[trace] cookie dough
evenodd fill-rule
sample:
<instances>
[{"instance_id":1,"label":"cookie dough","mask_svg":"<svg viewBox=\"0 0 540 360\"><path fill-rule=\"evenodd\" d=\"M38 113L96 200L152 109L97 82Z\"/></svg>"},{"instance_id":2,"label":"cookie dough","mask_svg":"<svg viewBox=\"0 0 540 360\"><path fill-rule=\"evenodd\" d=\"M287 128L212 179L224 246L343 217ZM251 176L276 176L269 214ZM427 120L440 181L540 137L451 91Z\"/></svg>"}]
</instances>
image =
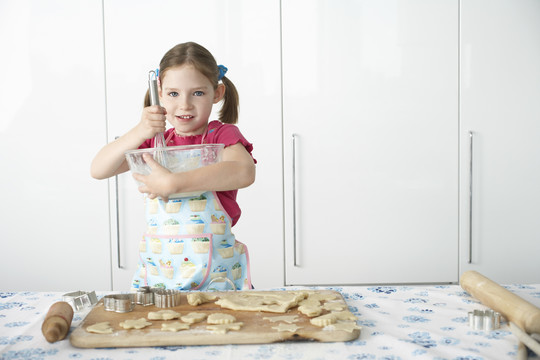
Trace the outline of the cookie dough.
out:
<instances>
[{"instance_id":1,"label":"cookie dough","mask_svg":"<svg viewBox=\"0 0 540 360\"><path fill-rule=\"evenodd\" d=\"M222 307L233 310L250 311L263 311L280 313L284 313L293 307L297 306L299 302L307 297L307 292L295 291L280 292L260 291L246 291L244 292L235 292L230 294L222 295L216 303Z\"/></svg>"},{"instance_id":2,"label":"cookie dough","mask_svg":"<svg viewBox=\"0 0 540 360\"><path fill-rule=\"evenodd\" d=\"M268 317L264 317L263 320L268 320L272 322L281 322L279 321L285 322L291 324L299 320L297 315L286 315L284 316L278 316Z\"/></svg>"},{"instance_id":3,"label":"cookie dough","mask_svg":"<svg viewBox=\"0 0 540 360\"><path fill-rule=\"evenodd\" d=\"M192 312L186 315L182 316L181 315L181 320L186 323L192 324L195 323L200 322L206 319L207 315L204 313L196 312Z\"/></svg>"},{"instance_id":4,"label":"cookie dough","mask_svg":"<svg viewBox=\"0 0 540 360\"><path fill-rule=\"evenodd\" d=\"M119 325L125 329L141 329L152 324L153 323L148 322L145 318L139 318L141 319L133 320L133 319L122 321Z\"/></svg>"},{"instance_id":5,"label":"cookie dough","mask_svg":"<svg viewBox=\"0 0 540 360\"><path fill-rule=\"evenodd\" d=\"M358 320L356 316L349 311L343 311L339 312L332 312L331 314L336 317L337 320L354 320L354 321Z\"/></svg>"},{"instance_id":6,"label":"cookie dough","mask_svg":"<svg viewBox=\"0 0 540 360\"><path fill-rule=\"evenodd\" d=\"M213 313L208 316L207 321L208 324L230 324L235 323L236 319L233 315L222 313Z\"/></svg>"},{"instance_id":7,"label":"cookie dough","mask_svg":"<svg viewBox=\"0 0 540 360\"><path fill-rule=\"evenodd\" d=\"M326 303L321 307L323 308L330 311L340 311L345 310L346 306L346 305L340 302L328 302L330 303Z\"/></svg>"},{"instance_id":8,"label":"cookie dough","mask_svg":"<svg viewBox=\"0 0 540 360\"><path fill-rule=\"evenodd\" d=\"M298 311L309 317L313 317L318 316L321 314L322 310L321 306L302 305L298 307Z\"/></svg>"},{"instance_id":9,"label":"cookie dough","mask_svg":"<svg viewBox=\"0 0 540 360\"><path fill-rule=\"evenodd\" d=\"M329 325L327 328L331 330L337 330L346 331L351 333L356 329L361 329L361 327L356 324L356 322L349 321L347 322L342 322Z\"/></svg>"},{"instance_id":10,"label":"cookie dough","mask_svg":"<svg viewBox=\"0 0 540 360\"><path fill-rule=\"evenodd\" d=\"M225 334L230 330L240 330L240 329L243 325L242 321L237 323L222 324L208 325L206 328L214 333L221 334Z\"/></svg>"},{"instance_id":11,"label":"cookie dough","mask_svg":"<svg viewBox=\"0 0 540 360\"><path fill-rule=\"evenodd\" d=\"M276 327L273 327L271 328L281 332L287 331L295 333L298 329L301 329L301 327L299 327L295 324L285 324L281 323Z\"/></svg>"},{"instance_id":12,"label":"cookie dough","mask_svg":"<svg viewBox=\"0 0 540 360\"><path fill-rule=\"evenodd\" d=\"M192 292L187 295L187 300L189 304L193 306L197 306L204 303L210 302L218 298L217 297L217 296L202 292Z\"/></svg>"},{"instance_id":13,"label":"cookie dough","mask_svg":"<svg viewBox=\"0 0 540 360\"><path fill-rule=\"evenodd\" d=\"M310 320L311 324L316 325L314 326L324 327L333 324L337 322L337 319L334 313L330 313L328 314L313 318Z\"/></svg>"},{"instance_id":14,"label":"cookie dough","mask_svg":"<svg viewBox=\"0 0 540 360\"><path fill-rule=\"evenodd\" d=\"M183 323L179 322L174 322L170 323L162 323L161 330L162 331L166 331L177 332L180 330L186 330L190 328L190 324Z\"/></svg>"},{"instance_id":15,"label":"cookie dough","mask_svg":"<svg viewBox=\"0 0 540 360\"><path fill-rule=\"evenodd\" d=\"M88 332L100 334L108 334L113 333L113 328L111 327L109 322L100 322L87 327L86 330Z\"/></svg>"},{"instance_id":16,"label":"cookie dough","mask_svg":"<svg viewBox=\"0 0 540 360\"><path fill-rule=\"evenodd\" d=\"M168 320L177 319L180 317L180 313L177 312L172 310L159 310L161 311L153 312L149 312L148 315L148 319L151 320Z\"/></svg>"}]
</instances>

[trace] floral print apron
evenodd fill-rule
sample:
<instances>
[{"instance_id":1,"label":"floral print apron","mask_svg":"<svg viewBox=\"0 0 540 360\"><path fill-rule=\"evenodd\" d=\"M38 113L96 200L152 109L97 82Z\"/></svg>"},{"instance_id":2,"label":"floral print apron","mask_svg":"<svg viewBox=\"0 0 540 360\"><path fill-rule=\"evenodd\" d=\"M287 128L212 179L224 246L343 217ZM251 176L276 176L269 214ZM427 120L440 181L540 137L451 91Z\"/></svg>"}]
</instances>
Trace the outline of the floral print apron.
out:
<instances>
[{"instance_id":1,"label":"floral print apron","mask_svg":"<svg viewBox=\"0 0 540 360\"><path fill-rule=\"evenodd\" d=\"M152 200L145 196L145 211L148 227L139 244L139 263L132 282L132 288L136 289L142 286L147 286L181 290L228 290L234 285L236 289L251 289L251 282L249 264L249 254L245 245L235 240L235 236L231 231L231 219L221 204L215 192L206 192L199 196L171 199L166 203L157 198Z\"/></svg>"}]
</instances>

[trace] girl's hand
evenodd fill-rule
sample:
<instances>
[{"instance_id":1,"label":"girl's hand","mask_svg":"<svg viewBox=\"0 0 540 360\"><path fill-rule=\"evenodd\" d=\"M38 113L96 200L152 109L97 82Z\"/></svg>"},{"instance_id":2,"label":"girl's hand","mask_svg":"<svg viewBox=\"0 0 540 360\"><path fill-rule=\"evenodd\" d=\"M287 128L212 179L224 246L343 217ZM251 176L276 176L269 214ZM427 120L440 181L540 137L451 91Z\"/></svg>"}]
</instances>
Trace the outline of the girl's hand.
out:
<instances>
[{"instance_id":1,"label":"girl's hand","mask_svg":"<svg viewBox=\"0 0 540 360\"><path fill-rule=\"evenodd\" d=\"M142 112L141 119L140 123L137 126L137 130L139 134L143 141L154 137L157 133L161 132L165 132L166 128L166 109L158 105L153 105L144 108Z\"/></svg>"},{"instance_id":2,"label":"girl's hand","mask_svg":"<svg viewBox=\"0 0 540 360\"><path fill-rule=\"evenodd\" d=\"M143 158L150 168L152 172L148 175L138 174L134 173L133 176L136 180L144 184L138 188L140 192L148 194L149 199L153 199L159 196L166 202L168 201L168 196L174 193L172 185L173 184L172 173L167 169L154 160L152 156L144 153Z\"/></svg>"}]
</instances>

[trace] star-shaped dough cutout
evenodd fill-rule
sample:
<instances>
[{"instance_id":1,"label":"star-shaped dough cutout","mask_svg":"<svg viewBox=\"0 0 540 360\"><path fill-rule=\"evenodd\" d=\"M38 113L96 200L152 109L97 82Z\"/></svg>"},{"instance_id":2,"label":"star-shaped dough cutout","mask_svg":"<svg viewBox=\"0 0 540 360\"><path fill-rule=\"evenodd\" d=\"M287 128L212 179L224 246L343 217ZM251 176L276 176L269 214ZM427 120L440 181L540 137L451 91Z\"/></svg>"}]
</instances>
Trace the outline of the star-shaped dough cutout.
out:
<instances>
[{"instance_id":1,"label":"star-shaped dough cutout","mask_svg":"<svg viewBox=\"0 0 540 360\"><path fill-rule=\"evenodd\" d=\"M186 330L190 328L190 324L183 323L179 322L175 322L171 323L162 323L161 330L162 331L166 331L177 332L180 330Z\"/></svg>"},{"instance_id":2,"label":"star-shaped dough cutout","mask_svg":"<svg viewBox=\"0 0 540 360\"><path fill-rule=\"evenodd\" d=\"M295 333L298 329L301 329L301 327L299 327L295 324L287 324L281 323L276 327L272 327L272 329L274 329L280 332L287 331Z\"/></svg>"},{"instance_id":3,"label":"star-shaped dough cutout","mask_svg":"<svg viewBox=\"0 0 540 360\"><path fill-rule=\"evenodd\" d=\"M299 320L297 315L286 315L284 316L283 316L264 317L263 320L268 320L272 322L278 322L280 321L285 322L291 324Z\"/></svg>"},{"instance_id":4,"label":"star-shaped dough cutout","mask_svg":"<svg viewBox=\"0 0 540 360\"><path fill-rule=\"evenodd\" d=\"M145 318L141 318L136 320L131 319L123 321L119 325L125 329L141 329L152 324L153 323L148 322Z\"/></svg>"},{"instance_id":5,"label":"star-shaped dough cutout","mask_svg":"<svg viewBox=\"0 0 540 360\"><path fill-rule=\"evenodd\" d=\"M208 325L206 328L214 333L223 334L227 333L230 330L239 330L243 326L243 322L238 322L236 323L222 324Z\"/></svg>"}]
</instances>

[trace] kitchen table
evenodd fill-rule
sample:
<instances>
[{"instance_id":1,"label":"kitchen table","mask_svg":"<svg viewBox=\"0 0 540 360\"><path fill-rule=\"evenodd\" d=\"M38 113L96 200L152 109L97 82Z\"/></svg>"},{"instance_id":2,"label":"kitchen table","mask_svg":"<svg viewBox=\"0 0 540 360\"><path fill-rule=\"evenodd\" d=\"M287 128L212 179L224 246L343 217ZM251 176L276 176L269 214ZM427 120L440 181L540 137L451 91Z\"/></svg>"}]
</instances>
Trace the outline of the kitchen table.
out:
<instances>
[{"instance_id":1,"label":"kitchen table","mask_svg":"<svg viewBox=\"0 0 540 360\"><path fill-rule=\"evenodd\" d=\"M499 329L487 332L472 329L468 323L468 311L486 308L457 285L401 286L374 286L319 287L315 289L329 289L341 292L350 309L358 318L358 323L362 328L359 339L349 342L327 343L299 342L253 345L189 346L92 349L74 348L67 339L50 345L41 334L41 327L45 314L53 303L62 300L62 292L0 292L0 359L209 359L284 359L288 360L315 359L515 359L517 355L518 341L510 331L507 323L503 321ZM540 284L529 285L513 284L504 287L540 307ZM71 331L82 321L88 310L75 313ZM314 287L287 287L273 290L312 289ZM99 298L112 292L97 292ZM528 358L537 358L531 352ZM79 289L69 289L65 292L71 292Z\"/></svg>"}]
</instances>

